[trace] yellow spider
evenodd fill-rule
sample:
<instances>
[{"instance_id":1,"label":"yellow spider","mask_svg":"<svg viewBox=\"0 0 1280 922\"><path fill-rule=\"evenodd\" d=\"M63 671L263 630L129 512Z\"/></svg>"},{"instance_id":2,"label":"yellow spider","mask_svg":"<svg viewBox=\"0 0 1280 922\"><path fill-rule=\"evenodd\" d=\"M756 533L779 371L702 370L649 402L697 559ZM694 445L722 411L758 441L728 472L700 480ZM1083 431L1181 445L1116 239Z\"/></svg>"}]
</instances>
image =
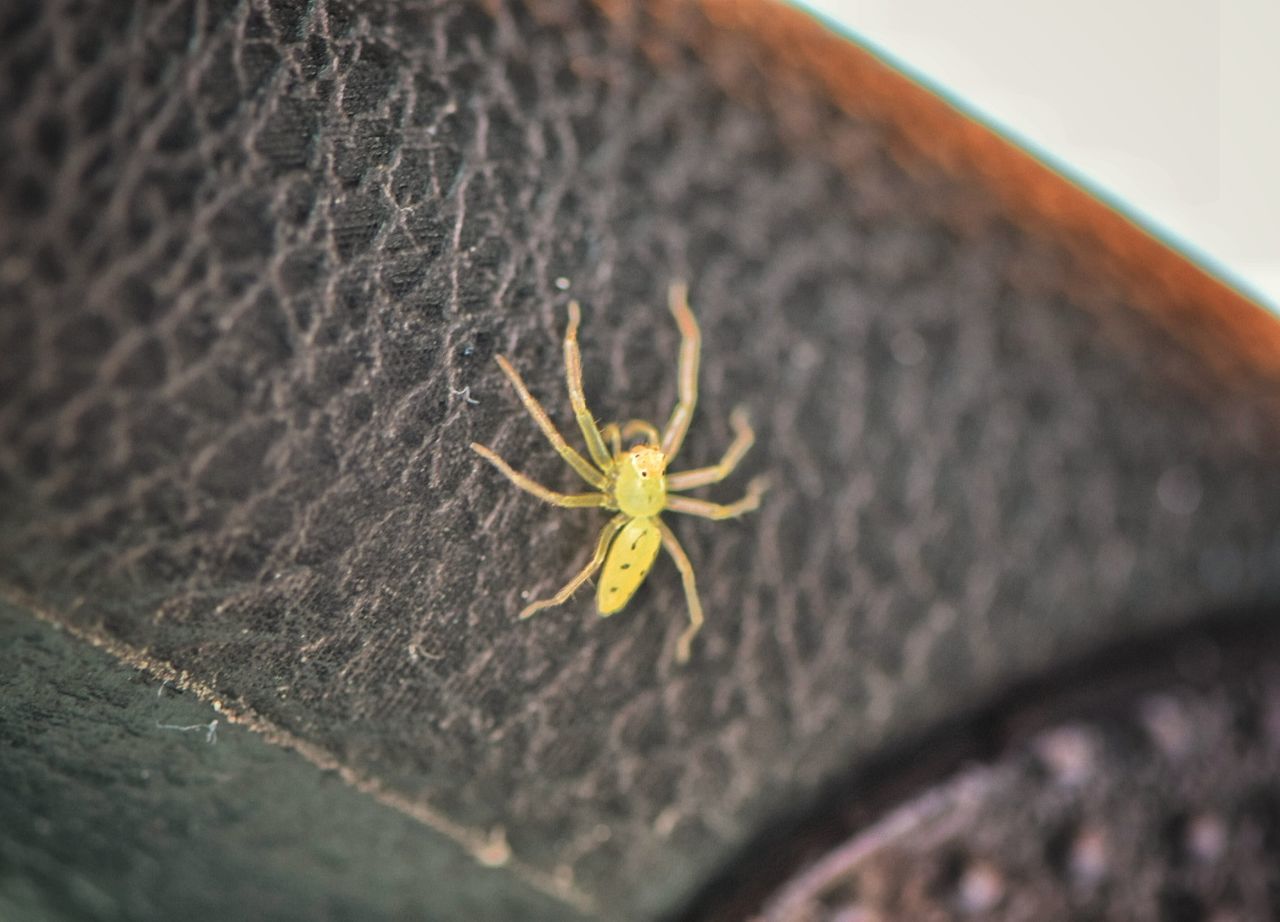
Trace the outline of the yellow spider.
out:
<instances>
[{"instance_id":1,"label":"yellow spider","mask_svg":"<svg viewBox=\"0 0 1280 922\"><path fill-rule=\"evenodd\" d=\"M729 417L736 435L718 465L669 474L665 470L685 439L696 401L700 343L699 329L687 302L686 285L674 282L669 290L669 306L682 335L678 377L678 401L661 435L653 424L640 420L608 424L601 430L585 404L577 333L581 314L577 301L569 303L569 322L563 344L570 401L587 445L590 462L568 444L507 359L499 354L496 361L549 441L575 471L598 492L571 494L556 493L518 472L487 447L474 442L470 446L520 488L552 504L569 508L596 507L620 511L603 529L591 561L553 597L531 603L519 614L522 619L565 601L604 564L597 592L597 611L604 617L622 609L646 577L661 545L665 547L682 575L690 622L677 643L676 661L687 662L692 640L704 621L691 563L676 538L659 516L664 509L717 520L735 517L758 508L766 486L764 478L752 480L744 497L728 506L688 497L669 495L669 491L682 491L718 482L729 476L755 440L744 409L737 407ZM622 441L637 436L643 440L624 451Z\"/></svg>"}]
</instances>

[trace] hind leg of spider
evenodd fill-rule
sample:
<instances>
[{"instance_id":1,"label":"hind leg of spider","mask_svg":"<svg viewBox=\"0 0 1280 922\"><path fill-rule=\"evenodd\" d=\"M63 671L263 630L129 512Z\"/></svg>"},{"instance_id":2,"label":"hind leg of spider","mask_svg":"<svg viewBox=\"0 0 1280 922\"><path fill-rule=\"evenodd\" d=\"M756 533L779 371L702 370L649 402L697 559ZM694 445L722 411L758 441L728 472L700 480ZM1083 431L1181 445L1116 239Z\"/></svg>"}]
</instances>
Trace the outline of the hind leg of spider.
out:
<instances>
[{"instance_id":1,"label":"hind leg of spider","mask_svg":"<svg viewBox=\"0 0 1280 922\"><path fill-rule=\"evenodd\" d=\"M619 514L606 525L600 535L595 553L584 568L558 592L551 598L534 602L524 608L519 615L519 619L527 619L540 610L560 605L567 601L577 589L597 571L604 561L613 539L629 519L625 514Z\"/></svg>"},{"instance_id":2,"label":"hind leg of spider","mask_svg":"<svg viewBox=\"0 0 1280 922\"><path fill-rule=\"evenodd\" d=\"M702 609L696 586L696 581L692 565L682 547L671 530L662 521L658 520L663 545L673 560L681 575L687 606L690 624L678 639L675 660L680 663L687 662L690 656L692 640L700 630L704 621Z\"/></svg>"},{"instance_id":3,"label":"hind leg of spider","mask_svg":"<svg viewBox=\"0 0 1280 922\"><path fill-rule=\"evenodd\" d=\"M559 506L571 508L603 507L609 504L609 497L603 493L565 494L551 490L515 470L493 451L480 443L471 443L471 448L488 461L517 486L546 502Z\"/></svg>"},{"instance_id":4,"label":"hind leg of spider","mask_svg":"<svg viewBox=\"0 0 1280 922\"><path fill-rule=\"evenodd\" d=\"M520 375L503 355L495 357L501 369L509 380L526 409L555 449L576 472L588 483L598 489L604 489L607 485L607 478L576 450L569 445L557 429L544 408L528 389Z\"/></svg>"},{"instance_id":5,"label":"hind leg of spider","mask_svg":"<svg viewBox=\"0 0 1280 922\"><path fill-rule=\"evenodd\" d=\"M736 502L729 504L721 504L684 496L668 495L666 509L675 512L694 515L715 520L733 518L758 509L761 498L769 486L765 477L759 477L752 480L748 486L747 494Z\"/></svg>"},{"instance_id":6,"label":"hind leg of spider","mask_svg":"<svg viewBox=\"0 0 1280 922\"><path fill-rule=\"evenodd\" d=\"M718 464L706 467L674 473L667 475L667 488L674 491L690 489L719 482L730 475L753 444L755 437L744 408L738 407L731 412L730 421L735 433L734 439Z\"/></svg>"},{"instance_id":7,"label":"hind leg of spider","mask_svg":"<svg viewBox=\"0 0 1280 922\"><path fill-rule=\"evenodd\" d=\"M682 337L678 365L678 401L662 434L660 446L668 461L673 460L679 451L690 424L697 400L697 385L700 351L700 330L687 301L687 286L682 282L675 282L669 287L668 298L670 310L674 317Z\"/></svg>"}]
</instances>

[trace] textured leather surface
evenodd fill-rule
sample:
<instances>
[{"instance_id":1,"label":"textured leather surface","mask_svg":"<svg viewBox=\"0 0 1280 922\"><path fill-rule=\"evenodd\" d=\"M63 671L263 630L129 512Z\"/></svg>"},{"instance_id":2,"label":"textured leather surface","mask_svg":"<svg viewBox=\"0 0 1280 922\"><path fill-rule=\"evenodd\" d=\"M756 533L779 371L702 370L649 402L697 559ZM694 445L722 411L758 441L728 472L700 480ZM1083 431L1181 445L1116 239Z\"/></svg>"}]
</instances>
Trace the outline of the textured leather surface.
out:
<instances>
[{"instance_id":1,"label":"textured leather surface","mask_svg":"<svg viewBox=\"0 0 1280 922\"><path fill-rule=\"evenodd\" d=\"M424 828L419 822L354 790L337 772L321 772L299 754L268 744L250 730L233 725L206 704L0 602L0 918L6 922L134 922L165 919L210 920L246 917L275 920L578 919L569 907L503 870L482 868L461 848Z\"/></svg>"},{"instance_id":2,"label":"textured leather surface","mask_svg":"<svg viewBox=\"0 0 1280 922\"><path fill-rule=\"evenodd\" d=\"M1280 597L1280 435L1272 380L1228 355L1211 368L1193 339L1128 306L1114 280L1069 256L1046 232L1010 220L979 188L919 161L897 161L879 125L840 115L813 90L773 81L732 53L696 54L644 16L609 20L590 4L330 3L105 3L7 5L0 32L0 581L7 597L183 681L256 727L346 768L355 781L404 807L418 805L471 850L505 839L510 872L604 916L644 918L677 906L770 820L805 802L830 777L1054 662L1145 632ZM702 393L685 460L707 464L727 445L730 406L748 405L761 440L725 497L765 470L776 484L762 512L741 523L673 522L697 569L709 618L688 668L670 662L685 610L674 568L660 565L623 616L595 619L589 595L525 624L513 620L528 593L547 594L579 567L602 517L547 508L512 489L465 448L480 439L555 488L572 480L506 387L491 358L506 352L562 425L571 422L558 356L568 297L583 301L586 391L598 416L663 418L673 401L676 335L661 303L666 285L687 277L706 340Z\"/></svg>"},{"instance_id":3,"label":"textured leather surface","mask_svg":"<svg viewBox=\"0 0 1280 922\"><path fill-rule=\"evenodd\" d=\"M757 922L883 922L900 919L929 922L978 918L998 921L1091 919L1142 922L1275 919L1280 911L1280 669L1275 631L1242 650L1199 638L1163 650L1176 665L1163 682L1102 679L1078 689L1075 718L1042 729L988 765L969 769L906 802L820 860L771 898Z\"/></svg>"}]
</instances>

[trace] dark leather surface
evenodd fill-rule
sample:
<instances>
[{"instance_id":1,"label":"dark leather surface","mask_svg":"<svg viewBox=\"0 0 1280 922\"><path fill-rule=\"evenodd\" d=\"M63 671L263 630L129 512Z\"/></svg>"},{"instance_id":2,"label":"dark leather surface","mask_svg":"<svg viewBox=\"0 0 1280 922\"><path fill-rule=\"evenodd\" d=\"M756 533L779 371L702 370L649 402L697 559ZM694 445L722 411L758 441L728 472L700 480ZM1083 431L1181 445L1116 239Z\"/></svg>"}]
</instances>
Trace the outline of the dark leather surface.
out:
<instances>
[{"instance_id":1,"label":"dark leather surface","mask_svg":"<svg viewBox=\"0 0 1280 922\"><path fill-rule=\"evenodd\" d=\"M1023 737L988 764L967 766L941 783L916 793L794 876L759 908L758 922L883 922L898 919L936 922L977 918L1004 921L1093 919L1163 922L1275 919L1280 909L1280 660L1274 625L1231 640L1192 635L1146 652L1165 654L1145 663L1129 661L1121 672L1095 673L1056 696L1057 720L1045 720L1045 700L1022 709L1024 723L1038 709L1041 726L1018 728L1016 719L1002 727Z\"/></svg>"},{"instance_id":2,"label":"dark leather surface","mask_svg":"<svg viewBox=\"0 0 1280 922\"><path fill-rule=\"evenodd\" d=\"M697 54L645 16L610 21L590 4L339 3L112 3L9 3L0 22L0 581L5 597L181 681L269 736L345 770L349 781L436 824L474 853L504 837L511 875L607 918L647 918L678 907L767 823L805 803L832 776L1053 664L1135 635L1280 598L1280 432L1273 379L1228 355L1209 365L1193 338L1128 305L1121 285L1066 252L1044 229L1011 220L980 188L920 161L898 161L881 126L840 114L818 94L722 55ZM728 410L745 402L761 436L741 475L714 495L733 499L751 474L769 472L775 485L761 513L736 523L673 522L698 571L709 621L686 668L670 662L685 610L675 569L660 564L624 615L599 621L588 596L524 624L514 620L528 593L547 594L579 567L603 517L548 508L513 490L466 448L480 439L555 488L573 480L503 383L492 356L507 353L563 426L571 422L558 355L568 297L582 300L587 396L599 416L664 418L673 400L676 335L661 302L669 280L687 277L706 341L701 401L684 460L708 464L729 441Z\"/></svg>"},{"instance_id":3,"label":"dark leather surface","mask_svg":"<svg viewBox=\"0 0 1280 922\"><path fill-rule=\"evenodd\" d=\"M131 922L166 919L215 920L233 918L320 920L442 919L578 919L573 909L506 870L481 867L464 849L350 786L338 771L319 771L313 763L230 722L206 704L0 602L0 918L6 922Z\"/></svg>"}]
</instances>

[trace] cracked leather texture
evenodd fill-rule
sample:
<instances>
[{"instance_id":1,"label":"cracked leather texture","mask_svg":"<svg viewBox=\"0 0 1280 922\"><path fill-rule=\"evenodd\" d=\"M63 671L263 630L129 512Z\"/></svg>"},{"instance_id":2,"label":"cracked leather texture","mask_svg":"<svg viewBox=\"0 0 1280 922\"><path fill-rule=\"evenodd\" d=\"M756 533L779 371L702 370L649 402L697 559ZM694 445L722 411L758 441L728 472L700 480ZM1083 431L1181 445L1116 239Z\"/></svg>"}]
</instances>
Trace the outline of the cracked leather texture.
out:
<instances>
[{"instance_id":1,"label":"cracked leather texture","mask_svg":"<svg viewBox=\"0 0 1280 922\"><path fill-rule=\"evenodd\" d=\"M895 150L882 124L840 112L816 89L743 64L739 40L693 49L659 19L577 3L174 3L9 4L0 19L0 576L7 597L131 658L175 673L231 713L336 765L404 805L422 805L469 848L499 831L510 846L510 872L600 918L647 918L676 909L764 827L860 761L1057 662L1130 637L1280 598L1280 428L1274 373L1224 354L1209 362L1195 335L1129 303L1125 287L965 179ZM733 499L753 474L769 472L774 485L761 512L738 522L671 521L695 564L709 621L683 669L670 660L685 614L678 577L666 561L621 616L596 619L588 593L525 624L514 619L528 595L553 592L582 562L604 516L547 507L513 489L466 448L479 439L551 487L572 489L572 478L503 382L492 356L506 353L564 428L571 424L559 352L569 297L581 299L587 400L600 418L664 418L674 400L677 336L662 301L673 278L687 278L705 339L701 399L682 463L711 463L729 441L729 409L746 404L760 435L740 474L710 495Z\"/></svg>"}]
</instances>

